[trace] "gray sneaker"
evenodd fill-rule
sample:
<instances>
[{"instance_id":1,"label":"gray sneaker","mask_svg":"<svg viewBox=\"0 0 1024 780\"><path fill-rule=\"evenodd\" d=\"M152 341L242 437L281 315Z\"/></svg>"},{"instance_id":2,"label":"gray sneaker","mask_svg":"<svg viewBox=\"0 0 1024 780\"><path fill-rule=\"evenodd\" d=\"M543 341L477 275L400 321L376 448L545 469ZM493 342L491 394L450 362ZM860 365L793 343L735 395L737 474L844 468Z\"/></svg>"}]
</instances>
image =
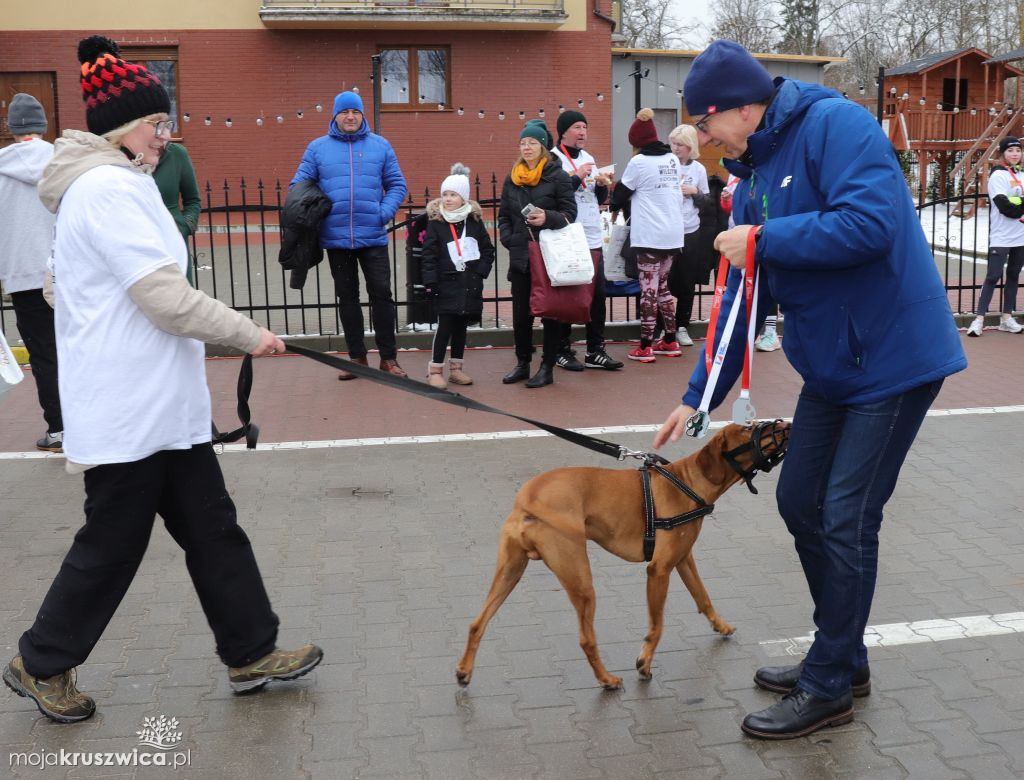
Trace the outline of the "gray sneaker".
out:
<instances>
[{"instance_id":1,"label":"gray sneaker","mask_svg":"<svg viewBox=\"0 0 1024 780\"><path fill-rule=\"evenodd\" d=\"M978 337L982 336L983 330L983 320L980 318L975 318L967 328L966 335L970 337Z\"/></svg>"},{"instance_id":2,"label":"gray sneaker","mask_svg":"<svg viewBox=\"0 0 1024 780\"><path fill-rule=\"evenodd\" d=\"M52 720L62 723L71 723L87 719L93 715L96 708L94 700L77 689L74 668L56 676L43 679L35 678L25 670L22 657L18 654L3 671L3 680L8 687L20 696L32 699L41 713Z\"/></svg>"},{"instance_id":3,"label":"gray sneaker","mask_svg":"<svg viewBox=\"0 0 1024 780\"><path fill-rule=\"evenodd\" d=\"M41 451L59 453L63 453L63 434L61 430L57 432L48 432L40 439L36 443L36 448Z\"/></svg>"}]
</instances>

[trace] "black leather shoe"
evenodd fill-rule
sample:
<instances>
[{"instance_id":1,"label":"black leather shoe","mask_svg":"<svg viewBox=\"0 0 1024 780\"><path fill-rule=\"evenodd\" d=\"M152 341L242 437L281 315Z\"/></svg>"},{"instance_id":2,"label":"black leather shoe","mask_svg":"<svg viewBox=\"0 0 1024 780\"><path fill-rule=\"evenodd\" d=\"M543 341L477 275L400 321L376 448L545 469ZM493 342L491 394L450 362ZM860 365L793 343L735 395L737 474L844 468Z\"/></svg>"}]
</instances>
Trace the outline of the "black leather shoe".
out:
<instances>
[{"instance_id":1,"label":"black leather shoe","mask_svg":"<svg viewBox=\"0 0 1024 780\"><path fill-rule=\"evenodd\" d=\"M772 667L765 667L758 669L754 676L754 682L759 687L773 692L787 694L795 689L802 671L803 662L796 665ZM865 697L871 693L870 670L868 665L854 672L851 682L852 696L857 697Z\"/></svg>"},{"instance_id":2,"label":"black leather shoe","mask_svg":"<svg viewBox=\"0 0 1024 780\"><path fill-rule=\"evenodd\" d=\"M837 700L819 699L799 687L773 706L747 716L741 726L744 733L757 738L773 740L789 739L808 735L825 727L842 725L851 721L853 717L852 695L849 691Z\"/></svg>"},{"instance_id":3,"label":"black leather shoe","mask_svg":"<svg viewBox=\"0 0 1024 780\"><path fill-rule=\"evenodd\" d=\"M507 374L502 379L503 384L512 384L529 378L530 374L530 361L519 360L516 366Z\"/></svg>"},{"instance_id":4,"label":"black leather shoe","mask_svg":"<svg viewBox=\"0 0 1024 780\"><path fill-rule=\"evenodd\" d=\"M542 363L536 374L526 382L526 388L536 388L552 384L553 382L553 366Z\"/></svg>"},{"instance_id":5,"label":"black leather shoe","mask_svg":"<svg viewBox=\"0 0 1024 780\"><path fill-rule=\"evenodd\" d=\"M581 372L585 370L584 365L577 359L575 351L570 349L562 352L557 356L556 362L558 366L564 369L575 372Z\"/></svg>"}]
</instances>

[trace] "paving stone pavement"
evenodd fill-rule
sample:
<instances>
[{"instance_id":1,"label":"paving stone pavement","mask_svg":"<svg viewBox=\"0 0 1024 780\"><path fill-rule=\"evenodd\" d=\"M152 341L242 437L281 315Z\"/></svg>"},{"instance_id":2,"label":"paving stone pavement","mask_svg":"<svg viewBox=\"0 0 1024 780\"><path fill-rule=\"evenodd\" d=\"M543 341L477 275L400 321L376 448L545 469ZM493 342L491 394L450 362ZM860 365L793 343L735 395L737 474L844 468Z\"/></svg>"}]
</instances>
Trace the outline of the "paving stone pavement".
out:
<instances>
[{"instance_id":1,"label":"paving stone pavement","mask_svg":"<svg viewBox=\"0 0 1024 780\"><path fill-rule=\"evenodd\" d=\"M872 624L884 638L911 635L920 642L872 647L873 693L857 701L854 723L783 744L752 741L738 731L744 713L775 701L750 681L758 665L783 662L811 629L809 600L792 545L773 502L774 473L758 477L759 497L737 487L723 497L697 543L697 561L717 610L739 630L729 639L714 634L678 581L672 585L652 681L638 681L633 663L646 628L645 569L593 548L599 644L608 668L625 678L624 691L599 689L578 645L575 615L556 578L536 561L488 628L469 688L456 685L453 670L492 577L498 529L520 484L542 470L563 465L614 465L599 456L548 437L224 453L220 461L282 622L281 645L318 641L326 659L311 676L245 697L232 696L177 546L158 529L131 590L87 663L78 670L79 687L97 697L98 715L83 723L60 727L40 717L31 703L0 688L0 777L387 778L1019 778L1024 776L1024 620L1024 574L1022 446L1021 374L1018 337L988 334L966 342L971 366L946 382L938 408L1001 407L927 420L888 508ZM82 519L82 478L65 475L61 457L30 459L17 455L41 433L31 376L0 407L0 663L13 655ZM330 369L292 356L258 361L252 408L265 442L509 431L522 423L411 398L364 381L339 383ZM556 373L556 385L536 392L499 384L512 359L510 350L477 350L466 356L478 383L460 392L501 408L574 426L650 424L664 419L699 353L649 366L627 365L623 372ZM763 415L790 415L799 382L780 352L758 356L755 373L757 404ZM183 769L132 766L21 768L10 765L18 754L49 760L63 752L185 756ZM217 421L230 426L238 361L212 360L207 369ZM146 717L174 719L182 740L165 752L139 744ZM651 433L608 434L631 448L647 449ZM425 370L425 353L401 354L414 376ZM959 632L963 624L1015 633ZM675 457L693 449L690 441L669 449ZM1002 624L962 618L1001 615ZM629 344L609 347L621 359Z\"/></svg>"},{"instance_id":2,"label":"paving stone pavement","mask_svg":"<svg viewBox=\"0 0 1024 780\"><path fill-rule=\"evenodd\" d=\"M753 741L738 730L743 714L775 701L750 681L756 666L786 659L770 656L762 642L801 636L811 630L809 601L792 545L773 503L775 473L758 477L758 497L737 486L719 501L696 546L698 564L718 612L739 630L729 639L714 634L679 582L673 583L652 681L638 681L633 662L646 628L644 568L591 549L598 600L596 631L604 660L626 683L620 692L600 690L578 645L575 615L556 578L536 561L487 630L470 687L457 686L453 670L493 572L497 531L518 486L538 471L566 464L609 466L608 460L551 438L223 454L221 462L282 623L281 645L317 641L325 650L325 662L308 677L244 697L232 696L177 546L158 530L133 586L92 656L78 671L79 687L97 697L98 715L78 725L55 725L40 717L28 700L0 691L0 777L373 778L1018 778L1024 776L1024 635L1016 633L872 648L872 696L857 700L855 721L783 744ZM886 516L872 625L1020 612L1024 582L1020 440L1024 412L928 418ZM81 519L81 480L64 474L60 458L0 463L0 648L8 659L36 610ZM189 767L11 768L13 755L146 750L138 741L145 717L175 718L182 738L167 754L187 752ZM650 433L617 435L627 447L646 448Z\"/></svg>"}]
</instances>

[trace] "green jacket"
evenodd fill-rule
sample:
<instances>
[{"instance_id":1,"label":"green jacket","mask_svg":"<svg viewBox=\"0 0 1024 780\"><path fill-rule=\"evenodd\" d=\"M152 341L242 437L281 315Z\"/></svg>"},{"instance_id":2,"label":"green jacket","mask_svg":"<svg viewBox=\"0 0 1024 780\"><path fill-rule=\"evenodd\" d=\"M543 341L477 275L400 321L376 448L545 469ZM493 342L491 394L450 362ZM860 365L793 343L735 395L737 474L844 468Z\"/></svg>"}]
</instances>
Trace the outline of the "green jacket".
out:
<instances>
[{"instance_id":1,"label":"green jacket","mask_svg":"<svg viewBox=\"0 0 1024 780\"><path fill-rule=\"evenodd\" d=\"M201 202L194 169L187 151L181 144L169 143L153 175L165 205L171 214L187 244L189 236L195 233L198 224ZM191 283L191 261L188 276Z\"/></svg>"}]
</instances>

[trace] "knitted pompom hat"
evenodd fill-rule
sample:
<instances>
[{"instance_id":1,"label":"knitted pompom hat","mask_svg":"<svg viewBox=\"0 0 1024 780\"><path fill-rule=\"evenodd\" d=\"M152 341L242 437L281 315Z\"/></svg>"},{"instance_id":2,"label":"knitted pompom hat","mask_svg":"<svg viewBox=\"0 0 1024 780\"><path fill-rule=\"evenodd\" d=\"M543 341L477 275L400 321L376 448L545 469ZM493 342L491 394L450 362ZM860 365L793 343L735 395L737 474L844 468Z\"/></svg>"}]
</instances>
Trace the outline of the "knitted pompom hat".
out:
<instances>
[{"instance_id":1,"label":"knitted pompom hat","mask_svg":"<svg viewBox=\"0 0 1024 780\"><path fill-rule=\"evenodd\" d=\"M636 114L636 119L632 124L628 132L628 141L634 148L639 148L658 141L657 131L654 125L653 119L654 115L653 110L649 108L643 108Z\"/></svg>"},{"instance_id":2,"label":"knitted pompom hat","mask_svg":"<svg viewBox=\"0 0 1024 780\"><path fill-rule=\"evenodd\" d=\"M470 169L459 161L451 166L451 174L443 180L440 190L442 194L446 191L452 191L459 195L465 202L469 201L470 184L469 177Z\"/></svg>"},{"instance_id":3,"label":"knitted pompom hat","mask_svg":"<svg viewBox=\"0 0 1024 780\"><path fill-rule=\"evenodd\" d=\"M143 66L125 62L116 43L98 34L82 40L78 46L78 57L81 64L81 86L86 109L86 120L89 131L97 135L102 135L134 120L154 114L170 112L170 99L160 81Z\"/></svg>"}]
</instances>

